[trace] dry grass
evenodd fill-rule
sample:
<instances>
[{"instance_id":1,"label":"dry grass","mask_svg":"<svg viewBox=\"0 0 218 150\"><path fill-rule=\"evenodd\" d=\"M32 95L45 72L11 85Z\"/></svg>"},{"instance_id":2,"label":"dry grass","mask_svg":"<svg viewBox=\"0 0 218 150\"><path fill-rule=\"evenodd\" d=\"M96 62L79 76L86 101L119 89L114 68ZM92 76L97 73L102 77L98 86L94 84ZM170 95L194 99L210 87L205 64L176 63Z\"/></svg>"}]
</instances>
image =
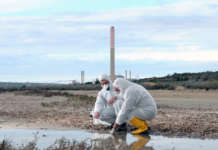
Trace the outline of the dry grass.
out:
<instances>
[{"instance_id":1,"label":"dry grass","mask_svg":"<svg viewBox=\"0 0 218 150\"><path fill-rule=\"evenodd\" d=\"M55 143L48 147L43 150L118 150L116 149L123 150L128 150L132 149L133 145L121 144L119 145L119 141L117 141L118 143L114 143L113 139L112 138L105 140L101 139L103 140L94 141L96 140L86 140L79 142L74 140L72 141L71 141L64 138L57 140ZM39 150L39 148L37 148L36 141L31 142L26 145L20 147L16 147L11 144L12 143L6 140L3 140L0 144L0 150ZM151 150L153 148L149 147L143 147L143 149L147 150Z\"/></svg>"},{"instance_id":2,"label":"dry grass","mask_svg":"<svg viewBox=\"0 0 218 150\"><path fill-rule=\"evenodd\" d=\"M44 107L57 107L55 106L62 107L71 106L75 108L87 107L88 106L90 107L94 105L96 98L96 97L85 95L78 95L66 93L58 92L52 92L45 91L38 93L33 93L38 95L41 94L43 96L48 97L45 95L54 96L63 96L67 97L67 100L65 101L59 101L47 102L43 102L40 104Z\"/></svg>"},{"instance_id":3,"label":"dry grass","mask_svg":"<svg viewBox=\"0 0 218 150\"><path fill-rule=\"evenodd\" d=\"M172 108L168 107L170 108L161 108L159 109L159 113L155 119L151 122L152 132L155 134L160 134L170 136L184 136L191 137L212 138L217 138L218 136L218 113L210 110L196 110Z\"/></svg>"},{"instance_id":4,"label":"dry grass","mask_svg":"<svg viewBox=\"0 0 218 150\"><path fill-rule=\"evenodd\" d=\"M13 146L12 144L13 143L7 140L3 140L0 144L0 150L39 150L36 146L36 141L29 142L27 145L23 145L18 147Z\"/></svg>"}]
</instances>

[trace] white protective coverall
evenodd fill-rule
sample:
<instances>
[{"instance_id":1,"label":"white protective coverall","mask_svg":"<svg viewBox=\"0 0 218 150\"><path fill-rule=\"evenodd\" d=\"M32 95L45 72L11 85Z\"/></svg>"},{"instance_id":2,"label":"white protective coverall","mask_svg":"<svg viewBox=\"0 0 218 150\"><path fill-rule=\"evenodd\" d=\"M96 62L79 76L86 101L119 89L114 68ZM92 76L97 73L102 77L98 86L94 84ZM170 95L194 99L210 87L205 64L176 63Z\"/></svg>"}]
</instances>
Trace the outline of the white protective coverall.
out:
<instances>
[{"instance_id":1,"label":"white protective coverall","mask_svg":"<svg viewBox=\"0 0 218 150\"><path fill-rule=\"evenodd\" d=\"M94 113L97 112L101 113L100 114L100 120L106 122L110 124L114 123L119 112L119 111L121 108L123 101L120 96L116 93L112 86L112 82L111 81L107 75L102 75L100 78L100 82L101 80L105 80L109 81L109 84L104 86L100 92L98 94L97 99L95 103L94 109ZM109 101L112 97L114 97L116 96L117 98L113 104L110 104Z\"/></svg>"},{"instance_id":2,"label":"white protective coverall","mask_svg":"<svg viewBox=\"0 0 218 150\"><path fill-rule=\"evenodd\" d=\"M142 120L146 120L150 121L151 120L156 116L157 112L157 107L155 102L152 97L146 89L140 85L133 83L124 79L123 79L120 78L115 80L113 85L114 87L118 87L120 90L120 95L123 97L124 101L122 105L121 109L117 117L116 122L117 124L121 124L132 119L132 118L136 117Z\"/></svg>"}]
</instances>

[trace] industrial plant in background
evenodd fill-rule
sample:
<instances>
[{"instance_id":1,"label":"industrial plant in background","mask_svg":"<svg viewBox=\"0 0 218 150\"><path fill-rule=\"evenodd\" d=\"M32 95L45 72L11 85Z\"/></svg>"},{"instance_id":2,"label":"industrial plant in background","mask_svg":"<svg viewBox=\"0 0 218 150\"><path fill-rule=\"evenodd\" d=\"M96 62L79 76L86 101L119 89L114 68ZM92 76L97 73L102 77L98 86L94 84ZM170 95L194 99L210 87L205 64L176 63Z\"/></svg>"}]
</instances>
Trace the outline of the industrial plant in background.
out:
<instances>
[{"instance_id":1,"label":"industrial plant in background","mask_svg":"<svg viewBox=\"0 0 218 150\"><path fill-rule=\"evenodd\" d=\"M124 76L122 75L117 75L115 72L115 27L113 26L111 26L110 31L110 77L113 82L116 78L124 78ZM125 79L127 79L131 80L131 71L129 71L129 78L127 78L127 70L125 73Z\"/></svg>"},{"instance_id":2,"label":"industrial plant in background","mask_svg":"<svg viewBox=\"0 0 218 150\"><path fill-rule=\"evenodd\" d=\"M84 84L85 80L85 71L81 71L81 84Z\"/></svg>"},{"instance_id":3,"label":"industrial plant in background","mask_svg":"<svg viewBox=\"0 0 218 150\"><path fill-rule=\"evenodd\" d=\"M128 75L128 71L126 69L125 72L125 79L128 80L132 80L131 75L131 71L129 70L129 78Z\"/></svg>"},{"instance_id":4,"label":"industrial plant in background","mask_svg":"<svg viewBox=\"0 0 218 150\"><path fill-rule=\"evenodd\" d=\"M131 80L131 71L129 71L129 76L128 78L128 73L126 69L125 72L125 76L121 75L116 75L115 70L115 28L116 27L112 26L110 28L110 78L113 82L116 78L124 78L130 80ZM85 71L81 71L81 82L79 83L84 84L85 82ZM71 84L73 84L77 83L75 82L73 83Z\"/></svg>"},{"instance_id":5,"label":"industrial plant in background","mask_svg":"<svg viewBox=\"0 0 218 150\"><path fill-rule=\"evenodd\" d=\"M115 79L115 28L112 26L110 29L110 77L113 82Z\"/></svg>"}]
</instances>

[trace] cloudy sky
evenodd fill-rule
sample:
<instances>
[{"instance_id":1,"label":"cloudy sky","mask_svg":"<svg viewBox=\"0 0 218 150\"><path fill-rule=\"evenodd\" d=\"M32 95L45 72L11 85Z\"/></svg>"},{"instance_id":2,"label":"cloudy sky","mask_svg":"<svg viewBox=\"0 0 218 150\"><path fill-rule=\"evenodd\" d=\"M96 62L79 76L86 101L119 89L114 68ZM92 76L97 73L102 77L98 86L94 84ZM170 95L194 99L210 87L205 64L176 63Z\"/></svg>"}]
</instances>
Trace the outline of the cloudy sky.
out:
<instances>
[{"instance_id":1,"label":"cloudy sky","mask_svg":"<svg viewBox=\"0 0 218 150\"><path fill-rule=\"evenodd\" d=\"M218 71L218 0L118 0L55 0L0 0L0 81L57 81L79 79L81 69L85 71L87 80L91 80L103 73L109 73L109 33L111 25L115 26L116 34L116 74L124 74L124 70L131 70L133 77L138 78L156 76L163 76L168 74L185 72Z\"/></svg>"}]
</instances>

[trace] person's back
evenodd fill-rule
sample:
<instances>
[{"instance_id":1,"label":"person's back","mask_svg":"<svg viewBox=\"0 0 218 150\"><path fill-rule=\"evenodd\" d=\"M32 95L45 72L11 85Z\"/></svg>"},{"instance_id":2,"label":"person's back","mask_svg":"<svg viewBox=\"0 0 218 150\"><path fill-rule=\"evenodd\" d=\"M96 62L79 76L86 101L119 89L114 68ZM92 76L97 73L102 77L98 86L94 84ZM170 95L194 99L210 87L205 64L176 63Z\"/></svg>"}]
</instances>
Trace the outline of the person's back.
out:
<instances>
[{"instance_id":1,"label":"person's back","mask_svg":"<svg viewBox=\"0 0 218 150\"><path fill-rule=\"evenodd\" d=\"M148 120L152 120L156 115L157 113L157 109L156 104L153 98L149 92L142 86L137 84L134 84L134 85L128 88L126 92L126 96L129 97L130 97L129 94L133 95L131 96L132 98L134 94L135 99L134 102L135 102L134 106L137 108L139 108L145 111L149 110L150 111L149 115L150 114L146 119Z\"/></svg>"},{"instance_id":2,"label":"person's back","mask_svg":"<svg viewBox=\"0 0 218 150\"><path fill-rule=\"evenodd\" d=\"M137 134L148 131L148 125L146 121L147 120L151 120L155 117L157 113L157 109L156 104L152 97L146 89L140 85L131 82L123 79L118 79L114 81L113 85L116 89L120 90L120 94L123 96L124 102L115 123L119 125L125 122L126 121L130 121L134 126L138 128L138 130L132 132L133 134ZM115 129L117 125L114 126Z\"/></svg>"}]
</instances>

